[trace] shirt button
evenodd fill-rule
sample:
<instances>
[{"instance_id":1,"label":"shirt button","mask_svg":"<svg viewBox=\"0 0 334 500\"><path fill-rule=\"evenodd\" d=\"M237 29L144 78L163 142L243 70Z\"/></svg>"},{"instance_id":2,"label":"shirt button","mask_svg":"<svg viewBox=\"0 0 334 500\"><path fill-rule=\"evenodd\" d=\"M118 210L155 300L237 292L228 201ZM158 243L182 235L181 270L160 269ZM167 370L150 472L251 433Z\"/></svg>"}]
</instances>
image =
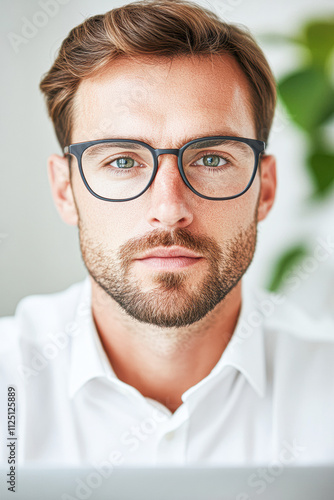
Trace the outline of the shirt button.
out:
<instances>
[{"instance_id":1,"label":"shirt button","mask_svg":"<svg viewBox=\"0 0 334 500\"><path fill-rule=\"evenodd\" d=\"M174 437L175 433L174 431L170 431L172 432L168 432L165 436L165 438L167 441L171 441Z\"/></svg>"}]
</instances>

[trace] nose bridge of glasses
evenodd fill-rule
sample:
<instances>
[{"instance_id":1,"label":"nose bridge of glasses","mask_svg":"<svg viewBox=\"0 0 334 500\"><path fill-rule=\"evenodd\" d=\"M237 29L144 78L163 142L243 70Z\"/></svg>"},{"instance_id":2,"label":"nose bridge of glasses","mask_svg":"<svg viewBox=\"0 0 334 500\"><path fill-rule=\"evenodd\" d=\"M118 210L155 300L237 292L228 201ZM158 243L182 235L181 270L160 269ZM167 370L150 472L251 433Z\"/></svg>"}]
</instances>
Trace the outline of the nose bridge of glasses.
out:
<instances>
[{"instance_id":1,"label":"nose bridge of glasses","mask_svg":"<svg viewBox=\"0 0 334 500\"><path fill-rule=\"evenodd\" d=\"M157 162L159 162L159 157L162 155L173 155L177 157L177 161L178 161L179 153L179 149L157 149L153 150L155 151Z\"/></svg>"},{"instance_id":2,"label":"nose bridge of glasses","mask_svg":"<svg viewBox=\"0 0 334 500\"><path fill-rule=\"evenodd\" d=\"M157 158L161 155L166 154L170 154L174 155L178 157L179 153L179 149L155 149L155 151Z\"/></svg>"}]
</instances>

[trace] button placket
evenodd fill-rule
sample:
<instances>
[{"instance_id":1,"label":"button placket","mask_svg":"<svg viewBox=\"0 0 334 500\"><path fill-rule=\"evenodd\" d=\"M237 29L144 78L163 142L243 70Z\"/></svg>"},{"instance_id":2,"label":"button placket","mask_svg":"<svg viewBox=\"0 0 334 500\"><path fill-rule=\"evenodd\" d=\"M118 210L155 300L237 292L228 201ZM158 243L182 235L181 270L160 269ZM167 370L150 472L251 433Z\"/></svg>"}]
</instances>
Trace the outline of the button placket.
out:
<instances>
[{"instance_id":1,"label":"button placket","mask_svg":"<svg viewBox=\"0 0 334 500\"><path fill-rule=\"evenodd\" d=\"M181 465L185 464L187 439L189 423L189 412L188 408L185 404L179 413L174 415L166 424L165 430L162 432L160 440L157 447L156 461L158 465Z\"/></svg>"}]
</instances>

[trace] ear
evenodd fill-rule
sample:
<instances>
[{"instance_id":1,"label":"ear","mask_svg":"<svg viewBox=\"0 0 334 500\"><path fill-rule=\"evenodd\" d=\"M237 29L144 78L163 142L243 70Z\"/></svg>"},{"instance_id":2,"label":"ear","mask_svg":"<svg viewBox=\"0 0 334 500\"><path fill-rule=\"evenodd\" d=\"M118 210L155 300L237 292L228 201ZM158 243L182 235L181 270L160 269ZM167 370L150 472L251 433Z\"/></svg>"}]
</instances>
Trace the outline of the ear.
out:
<instances>
[{"instance_id":1,"label":"ear","mask_svg":"<svg viewBox=\"0 0 334 500\"><path fill-rule=\"evenodd\" d=\"M274 156L270 155L263 155L261 158L261 166L260 170L261 174L261 185L259 202L258 207L258 221L264 220L269 212L274 202L276 190L276 160Z\"/></svg>"},{"instance_id":2,"label":"ear","mask_svg":"<svg viewBox=\"0 0 334 500\"><path fill-rule=\"evenodd\" d=\"M78 215L73 195L70 179L70 172L68 158L53 154L48 159L48 175L53 198L57 209L64 222L70 225L77 225L78 221Z\"/></svg>"}]
</instances>

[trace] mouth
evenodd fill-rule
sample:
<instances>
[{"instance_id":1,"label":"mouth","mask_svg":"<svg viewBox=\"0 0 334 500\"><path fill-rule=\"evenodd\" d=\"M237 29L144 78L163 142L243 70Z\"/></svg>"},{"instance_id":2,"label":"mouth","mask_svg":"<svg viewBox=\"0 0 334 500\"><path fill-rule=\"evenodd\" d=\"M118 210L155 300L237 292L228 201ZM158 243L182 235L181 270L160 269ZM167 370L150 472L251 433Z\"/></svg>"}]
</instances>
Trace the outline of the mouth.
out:
<instances>
[{"instance_id":1,"label":"mouth","mask_svg":"<svg viewBox=\"0 0 334 500\"><path fill-rule=\"evenodd\" d=\"M178 246L172 247L158 247L147 252L143 255L134 259L139 263L152 269L169 271L182 269L196 264L204 259L203 257L186 248Z\"/></svg>"}]
</instances>

